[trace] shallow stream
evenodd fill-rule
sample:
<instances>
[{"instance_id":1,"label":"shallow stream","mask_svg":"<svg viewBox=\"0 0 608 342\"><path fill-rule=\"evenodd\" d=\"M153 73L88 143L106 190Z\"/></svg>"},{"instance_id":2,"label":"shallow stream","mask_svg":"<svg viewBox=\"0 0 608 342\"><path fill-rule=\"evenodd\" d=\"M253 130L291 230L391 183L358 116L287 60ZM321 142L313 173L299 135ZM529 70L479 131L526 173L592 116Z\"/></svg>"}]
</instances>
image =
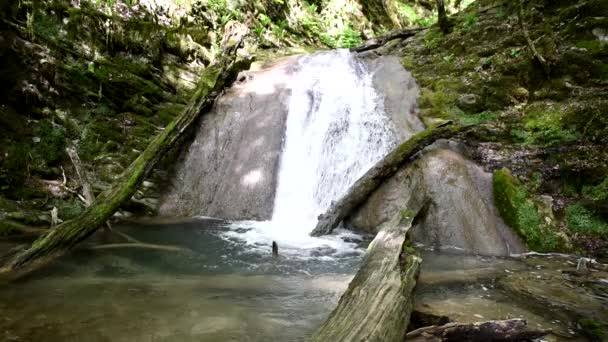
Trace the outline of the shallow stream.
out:
<instances>
[{"instance_id":1,"label":"shallow stream","mask_svg":"<svg viewBox=\"0 0 608 342\"><path fill-rule=\"evenodd\" d=\"M353 252L336 256L331 249L317 249L287 256L272 257L270 246L247 246L245 241L226 237L230 229L220 221L197 220L192 222L138 226L124 226L115 228L142 242L183 247L185 251L169 251L135 247L102 249L83 248L40 273L0 289L0 340L11 341L291 341L306 340L331 311L355 272L361 257L361 249L353 248ZM93 240L104 240L102 235Z\"/></svg>"}]
</instances>

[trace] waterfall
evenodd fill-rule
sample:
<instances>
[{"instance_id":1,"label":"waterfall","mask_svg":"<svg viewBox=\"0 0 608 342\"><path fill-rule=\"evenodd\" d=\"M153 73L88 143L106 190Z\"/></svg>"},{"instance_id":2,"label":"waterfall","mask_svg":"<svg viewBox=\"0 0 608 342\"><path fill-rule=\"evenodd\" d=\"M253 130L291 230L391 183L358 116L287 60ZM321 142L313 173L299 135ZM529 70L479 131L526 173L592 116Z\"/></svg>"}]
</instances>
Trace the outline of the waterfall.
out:
<instances>
[{"instance_id":1,"label":"waterfall","mask_svg":"<svg viewBox=\"0 0 608 342\"><path fill-rule=\"evenodd\" d=\"M322 214L332 202L343 196L352 184L397 144L397 136L389 115L385 112L383 98L376 93L373 84L373 70L347 50L337 50L301 57L298 62L298 68L289 87L291 91L283 151L281 157L272 220L265 222L238 223L239 227L252 228L243 233L241 229L237 235L244 237L252 244L266 244L275 239L282 248L311 248L327 245L336 249L340 248L341 240L334 238L313 238L308 235L316 224L318 215Z\"/></svg>"},{"instance_id":2,"label":"waterfall","mask_svg":"<svg viewBox=\"0 0 608 342\"><path fill-rule=\"evenodd\" d=\"M285 143L281 161L272 222L283 224L296 221L298 233L308 234L316 224L318 215L324 213L333 200L339 199L357 179L385 155L397 143L390 119L384 111L383 99L377 95L372 83L372 73L346 49L304 57L300 61L300 69L291 88L291 95L287 120Z\"/></svg>"}]
</instances>

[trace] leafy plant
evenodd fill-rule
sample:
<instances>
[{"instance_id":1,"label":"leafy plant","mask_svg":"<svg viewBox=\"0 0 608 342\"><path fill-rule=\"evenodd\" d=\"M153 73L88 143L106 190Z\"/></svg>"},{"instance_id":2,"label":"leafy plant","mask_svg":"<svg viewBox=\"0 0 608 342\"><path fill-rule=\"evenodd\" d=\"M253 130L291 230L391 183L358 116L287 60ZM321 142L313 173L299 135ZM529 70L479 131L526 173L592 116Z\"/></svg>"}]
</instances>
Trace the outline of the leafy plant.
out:
<instances>
[{"instance_id":1,"label":"leafy plant","mask_svg":"<svg viewBox=\"0 0 608 342\"><path fill-rule=\"evenodd\" d=\"M465 16L463 24L464 28L467 29L471 28L478 20L476 13L470 13Z\"/></svg>"},{"instance_id":2,"label":"leafy plant","mask_svg":"<svg viewBox=\"0 0 608 342\"><path fill-rule=\"evenodd\" d=\"M497 113L489 111L485 111L477 114L467 115L462 115L459 117L460 121L463 125L467 125L478 124L489 122L495 120L497 117Z\"/></svg>"},{"instance_id":3,"label":"leafy plant","mask_svg":"<svg viewBox=\"0 0 608 342\"><path fill-rule=\"evenodd\" d=\"M601 237L605 238L608 237L608 223L599 216L579 203L569 205L566 209L566 219L568 226L568 228L571 232L583 235L597 237Z\"/></svg>"}]
</instances>

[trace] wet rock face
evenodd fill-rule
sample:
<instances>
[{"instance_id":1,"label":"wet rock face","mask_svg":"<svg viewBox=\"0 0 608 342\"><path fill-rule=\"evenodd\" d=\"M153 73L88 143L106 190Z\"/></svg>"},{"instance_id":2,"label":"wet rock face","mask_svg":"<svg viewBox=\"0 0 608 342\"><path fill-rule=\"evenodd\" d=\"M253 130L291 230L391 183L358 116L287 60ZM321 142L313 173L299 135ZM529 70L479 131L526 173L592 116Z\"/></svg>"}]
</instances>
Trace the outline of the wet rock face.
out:
<instances>
[{"instance_id":1,"label":"wet rock face","mask_svg":"<svg viewBox=\"0 0 608 342\"><path fill-rule=\"evenodd\" d=\"M161 216L183 216L202 215L236 220L241 219L265 220L271 218L278 169L288 107L289 93L287 86L289 79L297 64L297 58L285 58L261 70L240 75L236 84L217 100L212 111L204 115L194 141L181 152L170 186L161 200L160 211Z\"/></svg>"},{"instance_id":2,"label":"wet rock face","mask_svg":"<svg viewBox=\"0 0 608 342\"><path fill-rule=\"evenodd\" d=\"M403 199L406 194L412 191L420 191L424 193L425 208L417 217L411 232L414 241L441 249L454 249L469 253L488 255L505 255L522 252L524 248L515 234L504 224L493 204L491 181L491 174L484 172L481 167L466 159L460 154L451 149L435 147L426 151L423 157L410 167L400 171L376 191L355 215L350 218L349 224L358 229L372 231L396 212L407 213L408 208L404 206Z\"/></svg>"},{"instance_id":3,"label":"wet rock face","mask_svg":"<svg viewBox=\"0 0 608 342\"><path fill-rule=\"evenodd\" d=\"M201 215L233 220L268 220L272 215L280 161L283 144L290 97L290 85L297 80L292 77L298 67L298 57L287 57L256 71L247 71L237 76L237 83L224 95L219 98L211 112L203 116L194 141L182 150L170 183L163 191L159 213L163 216L186 216ZM383 108L390 120L398 140L404 140L425 127L416 114L417 110L415 100L419 92L418 85L395 57L364 58L364 66L371 70L374 90L383 101Z\"/></svg>"},{"instance_id":4,"label":"wet rock face","mask_svg":"<svg viewBox=\"0 0 608 342\"><path fill-rule=\"evenodd\" d=\"M383 56L368 59L368 64L373 72L373 83L376 90L384 99L385 112L389 115L394 125L399 140L403 141L409 138L413 132L424 130L424 125L417 114L418 109L416 102L411 101L419 96L419 88L411 74L403 68L398 58L393 56Z\"/></svg>"}]
</instances>

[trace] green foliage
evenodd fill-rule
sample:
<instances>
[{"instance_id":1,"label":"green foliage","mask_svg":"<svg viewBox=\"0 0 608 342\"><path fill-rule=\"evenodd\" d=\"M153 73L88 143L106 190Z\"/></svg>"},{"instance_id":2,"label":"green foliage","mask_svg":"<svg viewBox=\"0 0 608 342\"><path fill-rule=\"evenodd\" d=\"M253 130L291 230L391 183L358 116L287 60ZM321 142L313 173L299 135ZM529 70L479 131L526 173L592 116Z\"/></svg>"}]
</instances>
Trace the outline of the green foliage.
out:
<instances>
[{"instance_id":1,"label":"green foliage","mask_svg":"<svg viewBox=\"0 0 608 342\"><path fill-rule=\"evenodd\" d=\"M427 48L430 49L434 49L438 47L440 42L442 41L443 36L441 32L440 32L438 28L430 28L423 38L424 43Z\"/></svg>"},{"instance_id":2,"label":"green foliage","mask_svg":"<svg viewBox=\"0 0 608 342\"><path fill-rule=\"evenodd\" d=\"M35 162L38 161L42 162L41 168L62 159L65 155L66 133L64 128L56 124L51 123L50 121L44 120L36 127L35 134L40 140L40 142L35 144L32 152Z\"/></svg>"},{"instance_id":3,"label":"green foliage","mask_svg":"<svg viewBox=\"0 0 608 342\"><path fill-rule=\"evenodd\" d=\"M361 33L357 31L352 28L353 27L348 26L343 29L343 30L336 33L330 34L329 33L321 34L320 38L323 43L330 47L335 48L347 48L359 45L362 43Z\"/></svg>"},{"instance_id":4,"label":"green foliage","mask_svg":"<svg viewBox=\"0 0 608 342\"><path fill-rule=\"evenodd\" d=\"M583 187L583 193L588 196L595 201L604 202L608 201L608 176L602 182L597 185L593 186L587 186Z\"/></svg>"},{"instance_id":5,"label":"green foliage","mask_svg":"<svg viewBox=\"0 0 608 342\"><path fill-rule=\"evenodd\" d=\"M42 11L37 12L32 12L32 32L35 37L47 40L57 39L61 28L59 23L56 17L48 15Z\"/></svg>"},{"instance_id":6,"label":"green foliage","mask_svg":"<svg viewBox=\"0 0 608 342\"><path fill-rule=\"evenodd\" d=\"M587 333L591 335L599 340L603 340L604 338L608 336L608 333L602 325L597 321L593 319L585 318L587 319L582 319L578 321L578 325Z\"/></svg>"},{"instance_id":7,"label":"green foliage","mask_svg":"<svg viewBox=\"0 0 608 342\"><path fill-rule=\"evenodd\" d=\"M548 227L543 225L541 217L536 206L530 197L526 189L516 178L512 176L508 169L502 169L494 172L493 177L493 190L495 203L503 220L519 234L530 248L536 251L545 252L558 250L564 248L564 243L562 238Z\"/></svg>"},{"instance_id":8,"label":"green foliage","mask_svg":"<svg viewBox=\"0 0 608 342\"><path fill-rule=\"evenodd\" d=\"M463 26L465 29L466 30L470 29L478 20L477 15L475 12L467 14L464 18L463 25Z\"/></svg>"},{"instance_id":9,"label":"green foliage","mask_svg":"<svg viewBox=\"0 0 608 342\"><path fill-rule=\"evenodd\" d=\"M397 2L397 11L398 15L410 24L414 24L419 21L419 17L414 8L409 5L399 2Z\"/></svg>"},{"instance_id":10,"label":"green foliage","mask_svg":"<svg viewBox=\"0 0 608 342\"><path fill-rule=\"evenodd\" d=\"M480 124L496 120L498 116L497 113L489 111L485 111L477 114L463 114L458 118L462 125L467 125Z\"/></svg>"},{"instance_id":11,"label":"green foliage","mask_svg":"<svg viewBox=\"0 0 608 342\"><path fill-rule=\"evenodd\" d=\"M608 54L608 44L603 43L598 40L581 40L583 41L579 41L576 43L576 47L588 50L591 54Z\"/></svg>"},{"instance_id":12,"label":"green foliage","mask_svg":"<svg viewBox=\"0 0 608 342\"><path fill-rule=\"evenodd\" d=\"M29 165L31 158L31 152L33 147L31 143L27 143L22 141L18 141L11 144L8 150L8 155L2 165L5 169L7 173L7 180L10 186L14 188L22 185L29 174Z\"/></svg>"},{"instance_id":13,"label":"green foliage","mask_svg":"<svg viewBox=\"0 0 608 342\"><path fill-rule=\"evenodd\" d=\"M550 107L541 107L536 106L528 108L524 120L524 124L525 132L520 134L525 144L549 146L578 139L581 136L573 129L565 127L563 119L565 113L558 109L553 109Z\"/></svg>"},{"instance_id":14,"label":"green foliage","mask_svg":"<svg viewBox=\"0 0 608 342\"><path fill-rule=\"evenodd\" d=\"M579 203L569 205L566 209L566 219L568 226L568 228L571 232L585 236L604 238L608 238L608 223L599 216Z\"/></svg>"}]
</instances>

